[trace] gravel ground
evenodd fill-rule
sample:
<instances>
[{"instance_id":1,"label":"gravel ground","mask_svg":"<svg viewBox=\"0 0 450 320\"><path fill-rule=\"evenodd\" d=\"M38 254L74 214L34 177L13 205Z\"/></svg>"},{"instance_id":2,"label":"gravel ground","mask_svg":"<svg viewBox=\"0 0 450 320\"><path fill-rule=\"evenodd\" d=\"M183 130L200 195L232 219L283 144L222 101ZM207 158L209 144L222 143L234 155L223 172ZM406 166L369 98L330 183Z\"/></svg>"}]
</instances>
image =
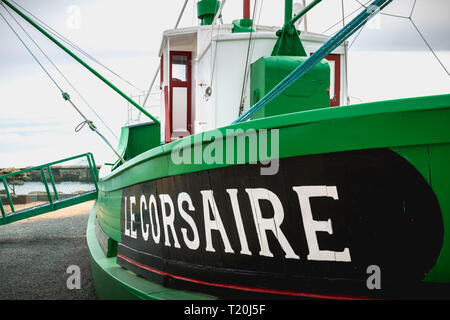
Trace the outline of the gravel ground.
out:
<instances>
[{"instance_id":1,"label":"gravel ground","mask_svg":"<svg viewBox=\"0 0 450 320\"><path fill-rule=\"evenodd\" d=\"M90 300L96 298L90 267L88 250L85 235L89 212L93 205L93 200L78 205L17 222L4 226L0 226L0 300L7 300L15 299L22 300L32 300L36 299L49 300L61 299L66 300L77 299ZM79 266L81 273L81 288L69 290L66 283L70 274L66 273L67 268L72 265Z\"/></svg>"}]
</instances>

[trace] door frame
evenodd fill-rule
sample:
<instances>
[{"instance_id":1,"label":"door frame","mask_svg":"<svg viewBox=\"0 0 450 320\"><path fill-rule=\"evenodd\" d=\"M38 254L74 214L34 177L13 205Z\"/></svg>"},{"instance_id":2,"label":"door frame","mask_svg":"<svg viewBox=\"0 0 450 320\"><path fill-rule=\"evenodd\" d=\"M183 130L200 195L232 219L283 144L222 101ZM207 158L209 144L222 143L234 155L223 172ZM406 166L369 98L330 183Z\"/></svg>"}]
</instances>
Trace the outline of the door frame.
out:
<instances>
[{"instance_id":1,"label":"door frame","mask_svg":"<svg viewBox=\"0 0 450 320\"><path fill-rule=\"evenodd\" d=\"M330 106L333 107L340 106L341 104L341 55L339 54L329 54L325 59L329 61L333 61L335 65L334 89L334 93L335 93L334 97L330 97ZM310 55L314 54L312 52Z\"/></svg>"},{"instance_id":2,"label":"door frame","mask_svg":"<svg viewBox=\"0 0 450 320\"><path fill-rule=\"evenodd\" d=\"M341 94L341 55L339 54L331 54L326 57L327 61L328 60L334 61L335 68L334 73L335 71L334 92L335 93L334 97L330 97L330 106L333 107L340 106Z\"/></svg>"},{"instance_id":3,"label":"door frame","mask_svg":"<svg viewBox=\"0 0 450 320\"><path fill-rule=\"evenodd\" d=\"M186 51L170 51L169 58L169 94L170 96L168 110L168 114L166 114L166 129L169 124L170 132L170 136L165 139L171 141L172 141L172 136L173 130L172 126L173 116L173 88L179 87L183 88L187 88L187 122L186 127L189 134L192 134L191 129L191 123L192 101L192 65L191 60L192 56L192 52ZM172 79L172 63L174 55L181 55L187 57L187 81L178 81Z\"/></svg>"}]
</instances>

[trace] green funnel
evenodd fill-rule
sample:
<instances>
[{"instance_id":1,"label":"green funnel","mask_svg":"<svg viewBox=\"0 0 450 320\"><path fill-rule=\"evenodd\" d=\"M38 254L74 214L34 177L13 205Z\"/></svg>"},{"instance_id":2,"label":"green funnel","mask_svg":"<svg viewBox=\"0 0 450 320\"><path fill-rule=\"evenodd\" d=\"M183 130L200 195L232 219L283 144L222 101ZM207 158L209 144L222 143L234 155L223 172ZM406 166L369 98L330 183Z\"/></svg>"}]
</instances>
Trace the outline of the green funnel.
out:
<instances>
[{"instance_id":1,"label":"green funnel","mask_svg":"<svg viewBox=\"0 0 450 320\"><path fill-rule=\"evenodd\" d=\"M213 23L215 15L216 15L220 7L220 1L216 0L202 0L197 3L198 18L201 20L201 25L210 25Z\"/></svg>"}]
</instances>

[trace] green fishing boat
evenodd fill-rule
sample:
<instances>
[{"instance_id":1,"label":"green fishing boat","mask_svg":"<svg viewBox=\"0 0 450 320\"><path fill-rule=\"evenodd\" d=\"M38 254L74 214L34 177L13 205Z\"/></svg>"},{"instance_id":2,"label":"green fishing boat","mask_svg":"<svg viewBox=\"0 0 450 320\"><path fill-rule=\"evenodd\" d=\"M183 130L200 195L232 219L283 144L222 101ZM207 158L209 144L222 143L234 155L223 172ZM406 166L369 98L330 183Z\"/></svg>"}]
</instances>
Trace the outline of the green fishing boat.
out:
<instances>
[{"instance_id":1,"label":"green fishing boat","mask_svg":"<svg viewBox=\"0 0 450 320\"><path fill-rule=\"evenodd\" d=\"M161 42L159 78L162 95L159 117L155 117L105 79L9 1L0 1L16 12L139 109L149 120L122 127L116 162L103 167L96 182L96 201L89 218L86 234L97 295L104 299L159 299L282 298L359 299L421 297L450 297L450 129L450 94L349 105L346 83L348 39L370 19L390 4L393 0L375 0L333 37L297 31L296 22L322 1L313 1L293 15L292 0L285 0L285 22L282 29L256 25L251 17L250 1L243 0L244 16L230 25L218 24L225 1L202 0L197 3L200 26L165 31ZM63 91L64 98L73 104L69 96Z\"/></svg>"}]
</instances>

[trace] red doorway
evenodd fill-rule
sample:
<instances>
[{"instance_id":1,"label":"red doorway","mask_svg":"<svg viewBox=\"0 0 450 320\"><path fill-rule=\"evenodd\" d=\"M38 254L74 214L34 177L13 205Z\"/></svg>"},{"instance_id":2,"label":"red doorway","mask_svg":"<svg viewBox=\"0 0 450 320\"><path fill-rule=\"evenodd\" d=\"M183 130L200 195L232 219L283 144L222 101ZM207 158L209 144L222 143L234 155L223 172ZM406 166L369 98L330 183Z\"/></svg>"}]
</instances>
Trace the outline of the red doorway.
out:
<instances>
[{"instance_id":1,"label":"red doorway","mask_svg":"<svg viewBox=\"0 0 450 320\"><path fill-rule=\"evenodd\" d=\"M337 54L329 54L326 58L330 65L330 71L331 75L330 84L330 107L340 106L341 90L341 55Z\"/></svg>"},{"instance_id":2,"label":"red doorway","mask_svg":"<svg viewBox=\"0 0 450 320\"><path fill-rule=\"evenodd\" d=\"M330 106L333 107L338 106L340 105L341 79L340 80L341 72L341 55L337 54L331 54L326 57L330 64L331 73L333 76L333 68L334 70L334 87L332 82L330 83ZM334 89L331 89L332 85Z\"/></svg>"},{"instance_id":3,"label":"red doorway","mask_svg":"<svg viewBox=\"0 0 450 320\"><path fill-rule=\"evenodd\" d=\"M191 78L191 52L177 51L170 52L169 71L170 92L166 92L170 97L169 101L166 101L166 131L166 142L169 142L191 134Z\"/></svg>"}]
</instances>

